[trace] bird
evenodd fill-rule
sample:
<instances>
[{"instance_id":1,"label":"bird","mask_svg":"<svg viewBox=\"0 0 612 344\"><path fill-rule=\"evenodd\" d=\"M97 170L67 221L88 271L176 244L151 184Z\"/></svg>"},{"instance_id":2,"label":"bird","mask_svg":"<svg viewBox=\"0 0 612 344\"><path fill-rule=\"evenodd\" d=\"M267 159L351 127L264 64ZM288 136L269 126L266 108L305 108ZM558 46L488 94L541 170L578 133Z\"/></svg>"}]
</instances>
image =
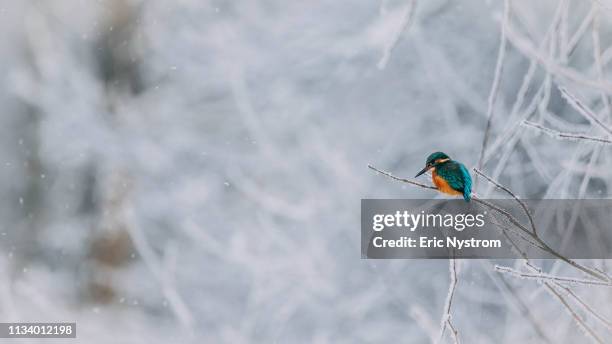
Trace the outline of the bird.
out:
<instances>
[{"instance_id":1,"label":"bird","mask_svg":"<svg viewBox=\"0 0 612 344\"><path fill-rule=\"evenodd\" d=\"M453 160L446 154L442 152L434 152L427 157L425 167L417 173L416 178L430 170L432 171L432 180L437 190L443 193L453 195L462 195L465 201L469 202L471 198L472 179L467 169L462 163Z\"/></svg>"}]
</instances>

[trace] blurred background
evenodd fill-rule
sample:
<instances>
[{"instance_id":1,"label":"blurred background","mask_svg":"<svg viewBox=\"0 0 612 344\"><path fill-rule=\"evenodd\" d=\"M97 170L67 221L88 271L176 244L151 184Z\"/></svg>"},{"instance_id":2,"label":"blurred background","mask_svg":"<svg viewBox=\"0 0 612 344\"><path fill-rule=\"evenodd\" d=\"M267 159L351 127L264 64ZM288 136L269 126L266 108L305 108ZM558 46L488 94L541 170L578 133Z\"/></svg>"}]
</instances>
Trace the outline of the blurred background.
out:
<instances>
[{"instance_id":1,"label":"blurred background","mask_svg":"<svg viewBox=\"0 0 612 344\"><path fill-rule=\"evenodd\" d=\"M578 1L393 0L371 1L159 1L102 0L0 1L0 69L2 77L0 128L0 320L5 321L77 321L78 343L424 343L437 341L449 279L448 261L360 260L360 198L431 198L439 195L394 182L367 169L368 163L408 178L421 169L428 154L439 149L470 167L479 166L524 198L610 198L612 162L609 144L559 139L558 131L606 138L607 132L570 106L558 87L563 86L595 112L603 124L610 123L612 36L610 0ZM461 261L452 314L463 343L574 342L590 341L568 312L536 282L500 276L489 261ZM612 316L611 290L575 288L603 319ZM610 325L592 316L586 320L602 338L611 338ZM561 272L566 268L551 260L542 264L548 271ZM482 181L475 188L483 196L496 197ZM547 132L523 123L524 119L554 130ZM612 266L603 260L592 264L603 270ZM489 137L482 155L484 133Z\"/></svg>"}]
</instances>

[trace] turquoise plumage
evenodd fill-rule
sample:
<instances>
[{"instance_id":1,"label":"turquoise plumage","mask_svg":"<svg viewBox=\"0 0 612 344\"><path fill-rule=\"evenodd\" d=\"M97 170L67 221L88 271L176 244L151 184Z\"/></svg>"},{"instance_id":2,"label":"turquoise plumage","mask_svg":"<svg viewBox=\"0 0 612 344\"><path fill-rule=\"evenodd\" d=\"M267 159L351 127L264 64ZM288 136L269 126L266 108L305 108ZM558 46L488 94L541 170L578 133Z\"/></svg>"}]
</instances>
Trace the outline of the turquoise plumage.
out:
<instances>
[{"instance_id":1,"label":"turquoise plumage","mask_svg":"<svg viewBox=\"0 0 612 344\"><path fill-rule=\"evenodd\" d=\"M452 160L444 152L434 152L426 159L426 166L415 176L417 177L426 172L432 169L432 180L437 189L442 192L453 195L462 195L465 201L469 202L471 198L472 179L466 167L460 162Z\"/></svg>"},{"instance_id":2,"label":"turquoise plumage","mask_svg":"<svg viewBox=\"0 0 612 344\"><path fill-rule=\"evenodd\" d=\"M465 200L469 201L471 197L471 190L472 182L471 177L466 167L461 163L451 160L439 165L435 167L436 174L446 180L450 187L457 191L461 192Z\"/></svg>"}]
</instances>

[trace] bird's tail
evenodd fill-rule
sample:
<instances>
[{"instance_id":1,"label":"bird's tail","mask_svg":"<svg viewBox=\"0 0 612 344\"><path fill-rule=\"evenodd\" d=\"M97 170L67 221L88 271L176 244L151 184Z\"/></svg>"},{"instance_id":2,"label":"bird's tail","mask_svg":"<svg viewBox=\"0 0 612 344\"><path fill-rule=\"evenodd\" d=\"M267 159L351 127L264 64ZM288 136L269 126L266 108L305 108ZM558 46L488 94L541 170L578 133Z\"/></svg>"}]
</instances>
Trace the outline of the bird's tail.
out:
<instances>
[{"instance_id":1,"label":"bird's tail","mask_svg":"<svg viewBox=\"0 0 612 344\"><path fill-rule=\"evenodd\" d=\"M472 192L471 191L471 180L468 180L464 188L463 193L464 200L468 203L471 199Z\"/></svg>"}]
</instances>

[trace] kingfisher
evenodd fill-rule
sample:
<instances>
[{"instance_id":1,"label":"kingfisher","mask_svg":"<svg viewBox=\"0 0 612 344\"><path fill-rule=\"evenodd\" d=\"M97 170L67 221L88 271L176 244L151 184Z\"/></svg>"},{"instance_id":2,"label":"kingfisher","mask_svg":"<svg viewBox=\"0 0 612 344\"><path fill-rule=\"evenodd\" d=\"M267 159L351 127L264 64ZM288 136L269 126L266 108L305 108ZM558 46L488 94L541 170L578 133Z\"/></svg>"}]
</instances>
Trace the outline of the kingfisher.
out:
<instances>
[{"instance_id":1,"label":"kingfisher","mask_svg":"<svg viewBox=\"0 0 612 344\"><path fill-rule=\"evenodd\" d=\"M471 198L472 179L466 167L462 163L450 159L448 155L442 152L434 152L428 156L425 167L415 176L415 178L432 169L432 180L434 185L440 192L452 195L462 195L466 202L469 202Z\"/></svg>"}]
</instances>

